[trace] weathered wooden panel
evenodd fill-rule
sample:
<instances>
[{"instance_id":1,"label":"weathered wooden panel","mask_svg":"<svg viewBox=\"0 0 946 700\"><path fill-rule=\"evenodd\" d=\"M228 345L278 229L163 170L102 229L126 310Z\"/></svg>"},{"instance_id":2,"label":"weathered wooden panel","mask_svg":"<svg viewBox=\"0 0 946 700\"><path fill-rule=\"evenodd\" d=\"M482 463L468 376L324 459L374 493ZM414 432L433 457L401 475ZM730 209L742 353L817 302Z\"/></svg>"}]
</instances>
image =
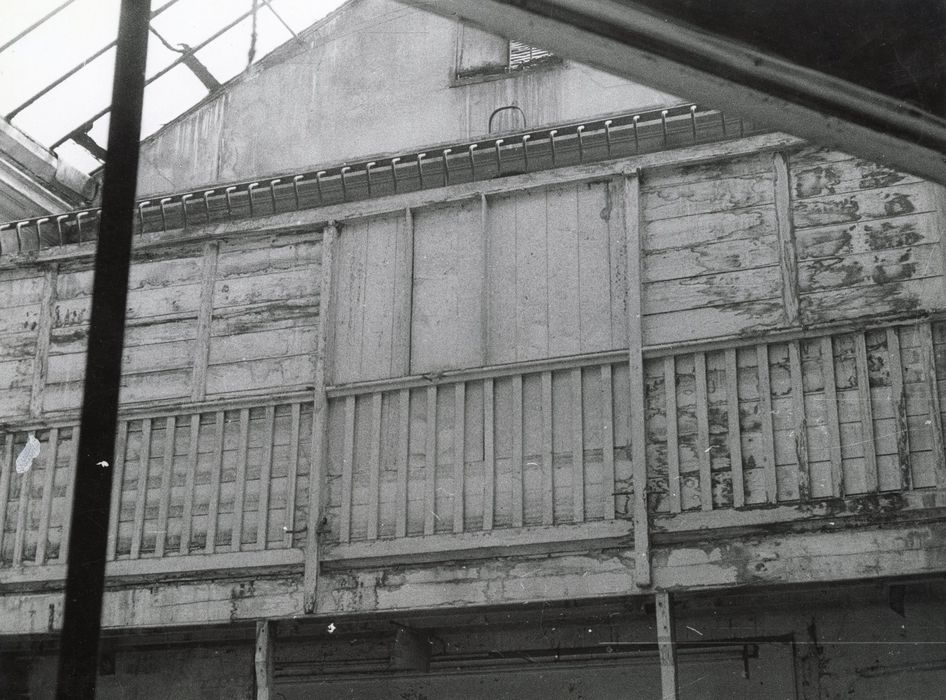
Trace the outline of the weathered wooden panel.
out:
<instances>
[{"instance_id":1,"label":"weathered wooden panel","mask_svg":"<svg viewBox=\"0 0 946 700\"><path fill-rule=\"evenodd\" d=\"M419 373L484 364L483 349L485 330L482 326L482 314L484 275L484 232L480 200L467 200L453 206L421 210L414 214L413 305L411 316L411 373ZM387 306L392 306L393 298L385 301Z\"/></svg>"},{"instance_id":2,"label":"weathered wooden panel","mask_svg":"<svg viewBox=\"0 0 946 700\"><path fill-rule=\"evenodd\" d=\"M382 378L402 373L404 360L394 355L407 350L397 347L394 321L398 316L394 307L396 299L402 303L402 295L397 294L399 259L403 267L403 253L399 256L398 249L408 247L410 239L403 212L390 215L353 221L343 227L334 248L333 293L334 316L333 383L341 383ZM311 298L314 307L316 285Z\"/></svg>"},{"instance_id":3,"label":"weathered wooden panel","mask_svg":"<svg viewBox=\"0 0 946 700\"><path fill-rule=\"evenodd\" d=\"M567 355L618 348L627 345L626 315L623 307L625 258L617 252L623 236L609 183L579 183L488 199L488 323L487 362L491 364Z\"/></svg>"},{"instance_id":4,"label":"weathered wooden panel","mask_svg":"<svg viewBox=\"0 0 946 700\"><path fill-rule=\"evenodd\" d=\"M783 323L782 288L775 209L775 184L771 156L763 155L722 164L716 173L706 167L655 173L644 176L641 189L643 261L643 332L647 344L667 344L682 341L760 331Z\"/></svg>"},{"instance_id":5,"label":"weathered wooden panel","mask_svg":"<svg viewBox=\"0 0 946 700\"><path fill-rule=\"evenodd\" d=\"M0 297L4 302L3 314L0 314L0 417L12 417L29 413L35 372L42 369L42 359L37 363L38 336L45 316L48 324L48 310L44 310L44 276L42 270L0 270Z\"/></svg>"}]
</instances>

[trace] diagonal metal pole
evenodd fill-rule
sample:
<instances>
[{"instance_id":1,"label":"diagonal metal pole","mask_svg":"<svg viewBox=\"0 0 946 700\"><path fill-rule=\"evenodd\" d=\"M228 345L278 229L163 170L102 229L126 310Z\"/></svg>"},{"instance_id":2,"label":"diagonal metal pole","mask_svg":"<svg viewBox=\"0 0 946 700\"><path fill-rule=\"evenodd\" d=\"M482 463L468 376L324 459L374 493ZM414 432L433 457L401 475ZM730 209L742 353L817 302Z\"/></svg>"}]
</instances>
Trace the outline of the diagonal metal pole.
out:
<instances>
[{"instance_id":1,"label":"diagonal metal pole","mask_svg":"<svg viewBox=\"0 0 946 700\"><path fill-rule=\"evenodd\" d=\"M122 0L119 25L99 235L96 251L84 391L69 540L63 628L61 636L57 687L58 699L94 698L96 681L109 516L128 281L132 236L149 19L149 0Z\"/></svg>"}]
</instances>

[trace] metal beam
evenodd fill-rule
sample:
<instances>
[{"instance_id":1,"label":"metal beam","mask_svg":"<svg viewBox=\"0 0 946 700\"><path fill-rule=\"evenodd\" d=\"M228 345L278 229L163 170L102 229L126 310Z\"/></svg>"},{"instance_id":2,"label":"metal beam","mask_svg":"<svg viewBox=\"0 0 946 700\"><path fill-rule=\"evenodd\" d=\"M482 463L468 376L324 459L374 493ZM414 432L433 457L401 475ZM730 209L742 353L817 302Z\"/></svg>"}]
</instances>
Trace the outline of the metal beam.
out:
<instances>
[{"instance_id":1,"label":"metal beam","mask_svg":"<svg viewBox=\"0 0 946 700\"><path fill-rule=\"evenodd\" d=\"M107 156L104 175L101 221L95 260L92 301L85 374L84 393L69 540L63 626L58 671L57 698L93 698L95 693L98 647L100 633L119 392L139 150L139 143L150 12L148 0L122 0L118 33Z\"/></svg>"},{"instance_id":2,"label":"metal beam","mask_svg":"<svg viewBox=\"0 0 946 700\"><path fill-rule=\"evenodd\" d=\"M733 39L657 12L640 1L622 0L401 0L405 3L443 15L458 15L492 32L523 40L565 56L664 91L732 111L752 120L946 184L946 120L914 105ZM858 27L836 25L836 32L853 33ZM868 25L872 17L867 10L857 23Z\"/></svg>"}]
</instances>

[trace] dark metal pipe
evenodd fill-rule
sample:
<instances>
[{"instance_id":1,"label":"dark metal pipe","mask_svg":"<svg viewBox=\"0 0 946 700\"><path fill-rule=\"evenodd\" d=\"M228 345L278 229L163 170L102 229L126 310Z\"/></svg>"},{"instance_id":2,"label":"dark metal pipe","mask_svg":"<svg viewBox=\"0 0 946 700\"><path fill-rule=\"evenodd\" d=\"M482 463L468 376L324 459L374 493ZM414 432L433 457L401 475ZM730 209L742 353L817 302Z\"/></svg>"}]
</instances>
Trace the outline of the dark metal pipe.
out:
<instances>
[{"instance_id":1,"label":"dark metal pipe","mask_svg":"<svg viewBox=\"0 0 946 700\"><path fill-rule=\"evenodd\" d=\"M85 380L68 549L63 628L60 641L57 693L59 700L94 699L100 634L119 394L139 152L140 131L150 11L148 0L122 0L118 33L107 160L105 165L101 217L96 251Z\"/></svg>"}]
</instances>

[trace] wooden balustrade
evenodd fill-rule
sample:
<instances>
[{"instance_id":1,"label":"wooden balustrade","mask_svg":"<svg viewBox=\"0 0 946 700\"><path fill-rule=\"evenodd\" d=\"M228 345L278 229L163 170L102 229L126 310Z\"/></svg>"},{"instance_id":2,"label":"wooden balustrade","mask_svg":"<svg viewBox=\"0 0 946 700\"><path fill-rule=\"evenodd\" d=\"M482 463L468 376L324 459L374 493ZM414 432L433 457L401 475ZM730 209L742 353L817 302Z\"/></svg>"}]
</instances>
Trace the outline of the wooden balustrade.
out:
<instances>
[{"instance_id":1,"label":"wooden balustrade","mask_svg":"<svg viewBox=\"0 0 946 700\"><path fill-rule=\"evenodd\" d=\"M304 546L308 514L308 495L311 451L312 401L274 399L253 404L212 406L190 413L125 416L119 424L107 559L117 561L297 548ZM7 432L4 436L0 482L0 567L38 567L65 563L78 431L74 424L63 424L30 431ZM32 432L40 443L40 452L25 475L16 474L12 464ZM243 559L252 566L252 556Z\"/></svg>"}]
</instances>

